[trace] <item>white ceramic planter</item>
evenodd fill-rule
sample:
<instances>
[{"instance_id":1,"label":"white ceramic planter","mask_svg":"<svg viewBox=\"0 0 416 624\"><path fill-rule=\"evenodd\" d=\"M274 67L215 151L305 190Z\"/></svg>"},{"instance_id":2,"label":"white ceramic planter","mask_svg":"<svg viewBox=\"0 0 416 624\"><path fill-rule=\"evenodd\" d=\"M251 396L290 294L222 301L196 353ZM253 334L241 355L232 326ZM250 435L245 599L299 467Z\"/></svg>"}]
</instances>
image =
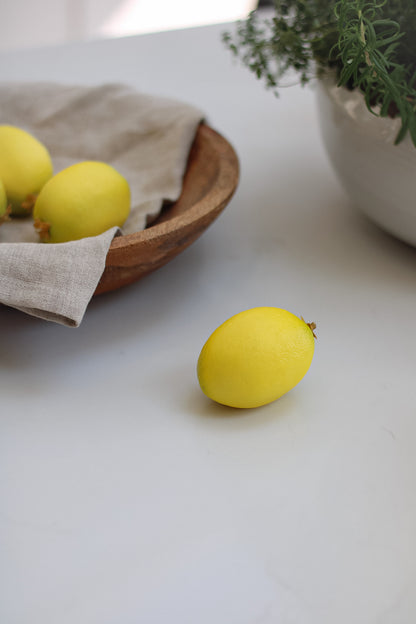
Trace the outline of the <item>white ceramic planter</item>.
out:
<instances>
[{"instance_id":1,"label":"white ceramic planter","mask_svg":"<svg viewBox=\"0 0 416 624\"><path fill-rule=\"evenodd\" d=\"M367 110L363 97L359 92L336 87L332 78L325 78L318 81L317 95L319 116L322 136L327 152L341 183L355 206L381 227L402 240L416 246L416 149L408 136L399 145L393 145L400 126L400 119L378 118Z\"/></svg>"}]
</instances>

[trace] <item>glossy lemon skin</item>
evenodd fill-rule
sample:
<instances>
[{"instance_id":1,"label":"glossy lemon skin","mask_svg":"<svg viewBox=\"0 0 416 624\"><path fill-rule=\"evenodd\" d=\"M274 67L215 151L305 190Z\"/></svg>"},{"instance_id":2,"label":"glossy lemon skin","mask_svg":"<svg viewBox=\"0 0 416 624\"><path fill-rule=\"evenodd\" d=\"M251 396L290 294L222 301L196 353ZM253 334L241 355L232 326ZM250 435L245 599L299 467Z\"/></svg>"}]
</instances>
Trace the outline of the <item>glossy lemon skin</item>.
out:
<instances>
[{"instance_id":1,"label":"glossy lemon skin","mask_svg":"<svg viewBox=\"0 0 416 624\"><path fill-rule=\"evenodd\" d=\"M250 408L262 406L276 400L297 385L307 372L311 364L314 352L314 333L307 323L293 314L283 309L270 307L258 307L238 313L218 327L208 339L203 347L198 360L197 369L198 379L202 390L208 397L221 404L238 408Z\"/></svg>"},{"instance_id":2,"label":"glossy lemon skin","mask_svg":"<svg viewBox=\"0 0 416 624\"><path fill-rule=\"evenodd\" d=\"M0 223L1 223L5 216L7 212L7 208L8 204L7 202L7 198L4 186L1 180L0 181Z\"/></svg>"},{"instance_id":3,"label":"glossy lemon skin","mask_svg":"<svg viewBox=\"0 0 416 624\"><path fill-rule=\"evenodd\" d=\"M50 155L46 147L34 136L22 129L15 126L0 125L0 178L4 185L12 214L18 216L27 216L31 211L35 197L40 191L43 186L53 175L53 167Z\"/></svg>"},{"instance_id":4,"label":"glossy lemon skin","mask_svg":"<svg viewBox=\"0 0 416 624\"><path fill-rule=\"evenodd\" d=\"M36 201L33 213L35 221L35 226L39 231L39 224L45 224L49 226L48 233L44 240L51 243L60 243L98 235L114 226L122 226L129 215L131 198L129 185L126 179L111 166L103 162L91 161L85 161L73 165L56 174L43 188Z\"/></svg>"}]
</instances>

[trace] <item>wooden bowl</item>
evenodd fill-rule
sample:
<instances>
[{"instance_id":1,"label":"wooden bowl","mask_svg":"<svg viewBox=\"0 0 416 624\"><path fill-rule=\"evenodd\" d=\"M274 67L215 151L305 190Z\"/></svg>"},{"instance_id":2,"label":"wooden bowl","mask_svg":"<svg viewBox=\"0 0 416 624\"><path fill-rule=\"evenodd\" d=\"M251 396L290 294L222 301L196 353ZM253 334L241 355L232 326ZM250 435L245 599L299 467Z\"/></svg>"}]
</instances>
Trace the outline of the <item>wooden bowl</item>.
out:
<instances>
[{"instance_id":1,"label":"wooden bowl","mask_svg":"<svg viewBox=\"0 0 416 624\"><path fill-rule=\"evenodd\" d=\"M200 124L191 148L181 194L177 201L164 208L158 218L147 228L139 232L117 237L113 240L107 255L105 269L94 294L99 294L114 290L136 281L164 265L175 257L199 237L218 216L225 207L234 193L238 183L239 175L238 159L233 148L221 135L205 124Z\"/></svg>"}]
</instances>

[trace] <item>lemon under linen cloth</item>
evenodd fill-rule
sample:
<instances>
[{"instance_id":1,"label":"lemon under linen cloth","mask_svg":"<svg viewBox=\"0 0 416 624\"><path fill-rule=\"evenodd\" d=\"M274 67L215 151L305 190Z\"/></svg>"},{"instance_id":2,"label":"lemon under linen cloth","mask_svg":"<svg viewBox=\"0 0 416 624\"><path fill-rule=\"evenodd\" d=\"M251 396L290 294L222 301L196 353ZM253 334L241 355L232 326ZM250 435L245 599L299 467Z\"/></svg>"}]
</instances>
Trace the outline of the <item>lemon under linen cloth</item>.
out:
<instances>
[{"instance_id":1,"label":"lemon under linen cloth","mask_svg":"<svg viewBox=\"0 0 416 624\"><path fill-rule=\"evenodd\" d=\"M143 229L150 218L159 214L164 200L174 201L179 197L188 156L197 128L204 116L200 110L190 104L139 92L128 86L119 84L107 84L94 86L66 85L47 82L28 83L9 82L0 84L0 124L16 125L30 132L46 145L51 155L55 173L72 164L85 160L97 160L106 162L116 168L129 182L132 199L131 214L121 230L125 234ZM40 318L73 327L79 326L105 267L105 259L113 238L121 232L115 227L101 235L61 244L39 243L31 219L15 219L0 226L0 303Z\"/></svg>"}]
</instances>

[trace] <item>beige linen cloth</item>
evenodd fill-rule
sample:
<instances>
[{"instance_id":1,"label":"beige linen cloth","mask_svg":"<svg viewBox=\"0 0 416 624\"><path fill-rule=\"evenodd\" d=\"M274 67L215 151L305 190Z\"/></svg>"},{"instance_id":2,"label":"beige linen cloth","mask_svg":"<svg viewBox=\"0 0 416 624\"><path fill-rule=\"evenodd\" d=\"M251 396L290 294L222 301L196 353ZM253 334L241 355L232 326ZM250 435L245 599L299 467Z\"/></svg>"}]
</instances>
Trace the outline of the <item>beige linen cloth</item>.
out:
<instances>
[{"instance_id":1,"label":"beige linen cloth","mask_svg":"<svg viewBox=\"0 0 416 624\"><path fill-rule=\"evenodd\" d=\"M0 124L16 125L32 133L47 146L51 155L55 173L76 162L87 160L99 160L109 163L125 176L130 185L132 200L131 214L122 229L125 234L143 229L149 220L159 213L164 200L176 200L180 195L188 154L198 126L205 115L197 108L181 102L140 93L125 85L109 84L90 87L77 85L71 86L52 83L1 83L0 88ZM114 236L120 234L119 228L114 228L98 236L66 243L54 244L39 243L31 219L15 219L0 226L0 303L16 308L34 316L76 328L80 323L105 267L106 254Z\"/></svg>"}]
</instances>

